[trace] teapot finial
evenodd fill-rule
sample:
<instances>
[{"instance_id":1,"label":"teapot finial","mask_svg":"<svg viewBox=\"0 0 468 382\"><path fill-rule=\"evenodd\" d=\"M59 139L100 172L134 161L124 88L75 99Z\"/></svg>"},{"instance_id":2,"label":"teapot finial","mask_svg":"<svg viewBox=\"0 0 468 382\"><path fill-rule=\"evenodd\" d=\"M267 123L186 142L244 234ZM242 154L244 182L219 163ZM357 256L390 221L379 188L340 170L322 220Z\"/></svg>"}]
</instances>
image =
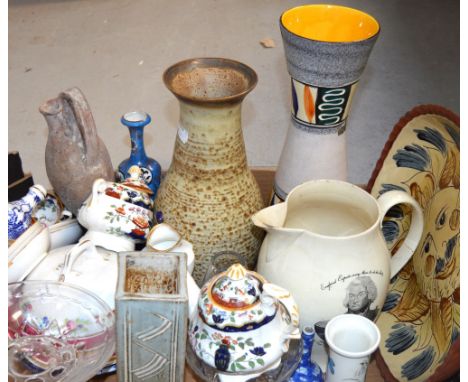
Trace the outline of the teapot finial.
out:
<instances>
[{"instance_id":1,"label":"teapot finial","mask_svg":"<svg viewBox=\"0 0 468 382\"><path fill-rule=\"evenodd\" d=\"M139 166L134 165L129 168L128 172L130 175L130 179L134 181L139 181L142 175L142 172Z\"/></svg>"},{"instance_id":2,"label":"teapot finial","mask_svg":"<svg viewBox=\"0 0 468 382\"><path fill-rule=\"evenodd\" d=\"M240 280L245 278L247 271L240 263L236 263L229 267L226 273L227 277L232 280Z\"/></svg>"}]
</instances>

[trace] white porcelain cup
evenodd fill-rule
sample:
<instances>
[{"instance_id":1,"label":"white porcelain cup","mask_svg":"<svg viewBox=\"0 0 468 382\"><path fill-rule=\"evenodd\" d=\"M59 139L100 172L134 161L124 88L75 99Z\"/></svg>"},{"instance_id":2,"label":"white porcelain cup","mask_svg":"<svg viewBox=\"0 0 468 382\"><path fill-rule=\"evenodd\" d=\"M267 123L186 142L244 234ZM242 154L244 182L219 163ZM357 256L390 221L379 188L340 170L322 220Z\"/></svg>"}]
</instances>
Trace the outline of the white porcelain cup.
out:
<instances>
[{"instance_id":1,"label":"white porcelain cup","mask_svg":"<svg viewBox=\"0 0 468 382\"><path fill-rule=\"evenodd\" d=\"M376 350L379 345L381 337L378 327L370 320L363 316L352 314L343 314L335 317L329 321L325 329L325 338L329 348L329 357L326 376L326 382L333 382L349 380L356 381L364 381L369 363L370 355Z\"/></svg>"}]
</instances>

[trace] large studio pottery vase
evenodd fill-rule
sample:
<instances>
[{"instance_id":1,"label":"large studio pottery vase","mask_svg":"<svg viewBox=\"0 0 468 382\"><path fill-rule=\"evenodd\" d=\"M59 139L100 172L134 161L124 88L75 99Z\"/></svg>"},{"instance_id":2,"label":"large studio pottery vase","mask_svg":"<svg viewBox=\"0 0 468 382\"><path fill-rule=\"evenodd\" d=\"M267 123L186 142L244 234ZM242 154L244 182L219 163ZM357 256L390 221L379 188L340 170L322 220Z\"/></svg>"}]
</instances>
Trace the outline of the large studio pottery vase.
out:
<instances>
[{"instance_id":1,"label":"large studio pottery vase","mask_svg":"<svg viewBox=\"0 0 468 382\"><path fill-rule=\"evenodd\" d=\"M91 192L94 180L100 178L113 181L114 172L108 151L97 134L95 123L89 106L82 92L76 87L60 93L58 97L50 100L43 104L39 110L44 116L48 125L49 131L45 154L46 169L49 180L54 190L59 196L67 209L76 214L82 203Z\"/></svg>"},{"instance_id":2,"label":"large studio pottery vase","mask_svg":"<svg viewBox=\"0 0 468 382\"><path fill-rule=\"evenodd\" d=\"M118 373L118 382L140 381L167 382L179 382L184 380L185 355L187 332L187 268L186 255L181 253L128 252L121 252L119 256L119 274L117 290L115 297L116 301Z\"/></svg>"},{"instance_id":3,"label":"large studio pottery vase","mask_svg":"<svg viewBox=\"0 0 468 382\"><path fill-rule=\"evenodd\" d=\"M121 162L118 167L118 173L121 182L130 176L129 169L133 166L138 166L142 173L142 180L148 185L152 192L152 197L154 198L160 185L161 171L160 164L154 159L147 156L144 144L144 128L151 122L151 118L149 114L142 112L135 111L124 114L121 118L121 121L123 125L127 126L130 134L131 148L131 152L130 157Z\"/></svg>"},{"instance_id":4,"label":"large studio pottery vase","mask_svg":"<svg viewBox=\"0 0 468 382\"><path fill-rule=\"evenodd\" d=\"M284 202L269 207L255 214L252 219L256 225L265 229L267 234L262 244L257 266L258 272L270 281L289 290L297 301L301 316L301 326L312 326L321 321L327 321L341 313L353 313L375 320L383 307L390 280L406 263L411 257L420 240L423 228L423 218L421 208L414 198L402 191L389 191L376 199L357 186L338 180L313 180L294 188ZM382 221L389 208L404 202L412 207L412 219L408 234L398 251L391 257L386 245L381 228Z\"/></svg>"},{"instance_id":5,"label":"large studio pottery vase","mask_svg":"<svg viewBox=\"0 0 468 382\"><path fill-rule=\"evenodd\" d=\"M288 70L291 77L292 109L290 125L275 177L273 203L284 200L287 194L296 186L310 179L332 179L347 180L346 122L350 109L351 101L359 79L365 68L369 56L379 34L379 24L374 18L361 11L341 6L316 4L295 7L284 12L279 20Z\"/></svg>"},{"instance_id":6,"label":"large studio pottery vase","mask_svg":"<svg viewBox=\"0 0 468 382\"><path fill-rule=\"evenodd\" d=\"M160 186L154 208L163 212L165 221L176 228L184 238L193 244L196 257L194 273L194 279L200 284L214 253L227 250L231 250L239 253L246 258L248 267L253 268L256 263L258 251L261 243L262 233L255 229L249 217L262 208L263 202L258 185L248 167L241 125L241 103L244 98L254 87L257 81L256 73L246 65L235 61L219 58L200 58L187 60L176 64L167 69L163 76L165 84L178 99L180 104L180 117L177 136L171 165Z\"/></svg>"}]
</instances>

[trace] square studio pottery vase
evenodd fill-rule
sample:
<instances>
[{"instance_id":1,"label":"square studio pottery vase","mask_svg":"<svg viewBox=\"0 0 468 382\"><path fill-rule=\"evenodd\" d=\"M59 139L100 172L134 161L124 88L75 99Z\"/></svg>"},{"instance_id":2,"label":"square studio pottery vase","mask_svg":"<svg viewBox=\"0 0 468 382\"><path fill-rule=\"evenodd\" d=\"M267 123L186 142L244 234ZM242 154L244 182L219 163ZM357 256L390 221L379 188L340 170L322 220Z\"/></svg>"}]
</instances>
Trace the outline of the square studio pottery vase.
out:
<instances>
[{"instance_id":1,"label":"square studio pottery vase","mask_svg":"<svg viewBox=\"0 0 468 382\"><path fill-rule=\"evenodd\" d=\"M186 279L187 266L185 253L162 253L144 252L120 252L119 257L119 276L116 295L118 376L119 382L137 382L141 381L176 382L183 381L184 375L185 353L185 344L187 332L187 305L188 301Z\"/></svg>"}]
</instances>

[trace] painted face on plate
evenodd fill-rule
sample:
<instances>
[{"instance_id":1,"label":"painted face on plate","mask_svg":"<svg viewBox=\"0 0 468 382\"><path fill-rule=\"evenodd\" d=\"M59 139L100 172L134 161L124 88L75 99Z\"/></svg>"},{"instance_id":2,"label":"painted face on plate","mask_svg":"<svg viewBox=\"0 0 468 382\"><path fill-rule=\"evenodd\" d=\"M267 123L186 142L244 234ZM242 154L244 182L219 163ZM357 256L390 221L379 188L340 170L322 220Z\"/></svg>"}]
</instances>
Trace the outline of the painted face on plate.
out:
<instances>
[{"instance_id":1,"label":"painted face on plate","mask_svg":"<svg viewBox=\"0 0 468 382\"><path fill-rule=\"evenodd\" d=\"M421 242L413 258L413 264L417 279L423 293L432 301L440 301L441 298L446 298L452 295L459 283L459 245L457 245L459 238L459 221L460 215L459 202L459 190L450 187L437 192L430 201L427 206L427 217ZM458 201L457 203L447 204L447 200Z\"/></svg>"}]
</instances>

